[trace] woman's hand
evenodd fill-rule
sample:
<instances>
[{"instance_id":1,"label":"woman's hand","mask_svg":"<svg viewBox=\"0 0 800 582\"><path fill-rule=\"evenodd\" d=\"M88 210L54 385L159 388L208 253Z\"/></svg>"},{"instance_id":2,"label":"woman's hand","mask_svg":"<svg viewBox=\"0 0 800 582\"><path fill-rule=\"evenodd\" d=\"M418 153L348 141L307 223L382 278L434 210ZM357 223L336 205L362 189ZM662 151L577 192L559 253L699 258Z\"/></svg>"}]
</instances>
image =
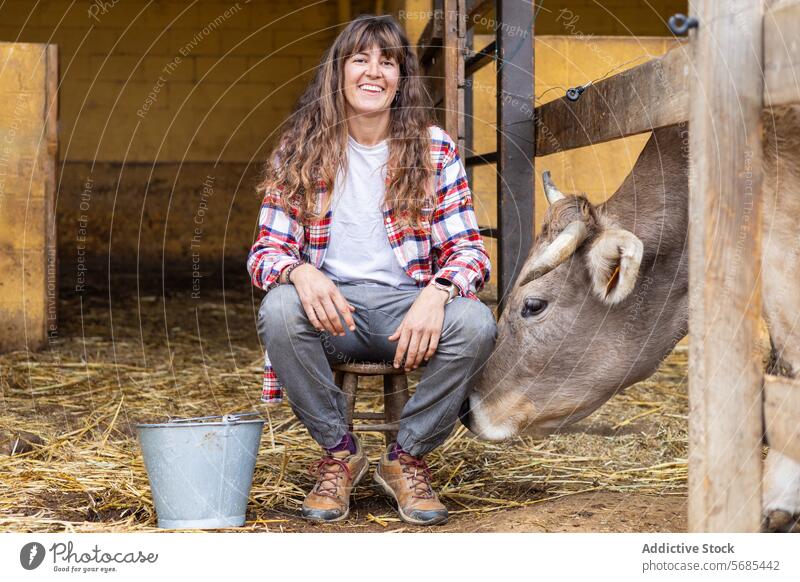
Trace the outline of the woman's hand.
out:
<instances>
[{"instance_id":1,"label":"woman's hand","mask_svg":"<svg viewBox=\"0 0 800 582\"><path fill-rule=\"evenodd\" d=\"M324 330L333 335L345 336L339 313L344 318L345 324L351 331L355 331L355 324L351 314L356 308L349 304L334 283L324 274L311 264L305 263L292 270L289 274L289 280L294 285L309 320L316 329L320 331Z\"/></svg>"},{"instance_id":2,"label":"woman's hand","mask_svg":"<svg viewBox=\"0 0 800 582\"><path fill-rule=\"evenodd\" d=\"M406 372L416 369L423 360L428 361L436 351L441 334L444 317L444 306L450 296L447 292L432 286L428 284L422 291L414 302L398 328L388 339L392 341L399 340L393 364L395 368L399 368L405 355L406 360L404 368Z\"/></svg>"}]
</instances>

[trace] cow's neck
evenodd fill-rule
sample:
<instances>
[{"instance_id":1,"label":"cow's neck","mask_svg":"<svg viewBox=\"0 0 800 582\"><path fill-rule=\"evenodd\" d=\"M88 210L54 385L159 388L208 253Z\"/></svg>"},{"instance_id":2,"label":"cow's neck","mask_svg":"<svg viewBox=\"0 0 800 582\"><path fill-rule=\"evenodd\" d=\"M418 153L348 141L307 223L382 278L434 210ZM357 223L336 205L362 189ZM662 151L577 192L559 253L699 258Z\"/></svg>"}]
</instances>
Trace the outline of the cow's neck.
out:
<instances>
[{"instance_id":1,"label":"cow's neck","mask_svg":"<svg viewBox=\"0 0 800 582\"><path fill-rule=\"evenodd\" d=\"M617 191L602 207L602 213L611 222L636 234L644 243L646 256L684 253L688 223L688 162L686 157L688 133L680 125L656 130L648 141L631 172Z\"/></svg>"}]
</instances>

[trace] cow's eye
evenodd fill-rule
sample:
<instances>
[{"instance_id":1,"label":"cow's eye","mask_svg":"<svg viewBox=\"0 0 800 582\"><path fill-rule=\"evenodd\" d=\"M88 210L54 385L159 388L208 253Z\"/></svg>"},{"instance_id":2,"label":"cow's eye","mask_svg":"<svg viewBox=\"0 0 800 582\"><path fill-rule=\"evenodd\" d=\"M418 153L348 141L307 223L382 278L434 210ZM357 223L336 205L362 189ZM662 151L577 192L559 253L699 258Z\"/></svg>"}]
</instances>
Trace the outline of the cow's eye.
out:
<instances>
[{"instance_id":1,"label":"cow's eye","mask_svg":"<svg viewBox=\"0 0 800 582\"><path fill-rule=\"evenodd\" d=\"M531 297L527 297L524 301L521 313L522 317L536 316L542 313L547 308L548 302L542 299Z\"/></svg>"}]
</instances>

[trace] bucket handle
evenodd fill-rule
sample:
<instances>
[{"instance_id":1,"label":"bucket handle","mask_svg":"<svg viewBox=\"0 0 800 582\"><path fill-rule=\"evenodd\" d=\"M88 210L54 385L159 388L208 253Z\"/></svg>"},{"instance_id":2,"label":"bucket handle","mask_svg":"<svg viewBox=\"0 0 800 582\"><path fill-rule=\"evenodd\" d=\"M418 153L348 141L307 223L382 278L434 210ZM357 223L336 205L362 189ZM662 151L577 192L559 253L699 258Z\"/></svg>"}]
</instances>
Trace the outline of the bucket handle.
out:
<instances>
[{"instance_id":1,"label":"bucket handle","mask_svg":"<svg viewBox=\"0 0 800 582\"><path fill-rule=\"evenodd\" d=\"M259 412L245 412L243 413L235 413L223 415L215 415L199 417L175 419L168 417L167 423L178 423L199 421L203 420L220 419L224 422L234 422L244 417L261 415Z\"/></svg>"}]
</instances>

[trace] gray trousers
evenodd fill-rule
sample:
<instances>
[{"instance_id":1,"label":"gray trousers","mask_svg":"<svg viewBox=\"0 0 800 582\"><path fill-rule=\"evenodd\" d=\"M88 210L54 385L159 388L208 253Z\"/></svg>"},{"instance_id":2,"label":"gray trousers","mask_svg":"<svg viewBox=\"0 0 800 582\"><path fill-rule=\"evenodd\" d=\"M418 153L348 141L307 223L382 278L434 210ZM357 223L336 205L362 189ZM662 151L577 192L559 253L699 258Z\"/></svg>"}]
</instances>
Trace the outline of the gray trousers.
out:
<instances>
[{"instance_id":1,"label":"gray trousers","mask_svg":"<svg viewBox=\"0 0 800 582\"><path fill-rule=\"evenodd\" d=\"M347 430L344 395L334 382L330 364L345 361L392 362L399 342L387 340L397 328L422 289L399 290L390 286L343 284L338 286L346 300L357 309L352 315L357 329L353 333L343 325L346 336L335 336L316 330L309 322L294 285L288 284L273 288L264 298L259 311L258 332L294 412L318 444L325 448L331 448L339 443ZM422 369L422 376L414 394L403 409L397 441L404 450L415 456L421 456L443 443L452 431L462 404L467 397L480 369L492 351L497 332L494 316L490 309L479 301L457 296L445 309L442 332L436 352Z\"/></svg>"}]
</instances>

